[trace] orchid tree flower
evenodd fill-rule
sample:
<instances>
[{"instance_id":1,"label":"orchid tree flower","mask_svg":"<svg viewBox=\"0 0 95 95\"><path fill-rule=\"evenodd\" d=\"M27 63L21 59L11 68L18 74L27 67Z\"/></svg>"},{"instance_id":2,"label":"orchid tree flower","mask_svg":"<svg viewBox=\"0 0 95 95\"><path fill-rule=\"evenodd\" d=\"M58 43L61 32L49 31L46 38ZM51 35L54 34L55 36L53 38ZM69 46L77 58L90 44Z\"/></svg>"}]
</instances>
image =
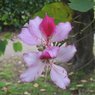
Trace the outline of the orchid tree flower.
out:
<instances>
[{"instance_id":1,"label":"orchid tree flower","mask_svg":"<svg viewBox=\"0 0 95 95\"><path fill-rule=\"evenodd\" d=\"M42 19L39 17L38 16L33 19L28 22L30 23L28 23L22 28L21 33L17 36L25 43L31 45L42 45L47 46L51 45L52 42L59 42L67 38L69 33L70 32L72 28L70 23L68 22L62 23L64 22L62 22L57 25L55 25L54 20L54 19L46 15L44 18L45 19Z\"/></svg>"},{"instance_id":2,"label":"orchid tree flower","mask_svg":"<svg viewBox=\"0 0 95 95\"><path fill-rule=\"evenodd\" d=\"M70 79L68 77L66 70L64 68L57 65L56 64L60 62L63 63L65 63L69 61L74 55L76 51L76 49L74 45L64 45L60 47L58 46L53 46L52 43L55 42L60 42L68 38L68 35L72 28L70 23L68 22L62 23L64 22L62 22L55 26L54 19L46 15L44 18L45 19L42 19L39 17L38 16L32 20L31 20L23 27L21 33L17 36L25 43L31 45L40 45L45 46L44 50L36 52L32 52L24 54L24 60L28 69L20 76L21 80L21 81L26 82L30 82L35 80L39 77L41 76L42 72L44 72L45 68L49 67L50 69L50 76L52 81L59 87L63 89L67 89L66 88L69 84L70 83Z\"/></svg>"},{"instance_id":3,"label":"orchid tree flower","mask_svg":"<svg viewBox=\"0 0 95 95\"><path fill-rule=\"evenodd\" d=\"M50 76L52 81L59 87L63 89L67 89L65 88L69 85L70 81L70 78L69 80L66 70L62 67L55 64L59 62L65 63L69 61L74 55L76 51L76 49L74 45L72 45L64 46L64 45L60 47L56 46L52 46L48 47L44 50L42 52L40 51L36 52L32 52L24 54L24 60L28 69L23 73L22 73L20 77L21 79L21 81L26 82L30 82L35 80L39 77L41 76L42 72L44 72L45 68L48 66L50 69Z\"/></svg>"}]
</instances>

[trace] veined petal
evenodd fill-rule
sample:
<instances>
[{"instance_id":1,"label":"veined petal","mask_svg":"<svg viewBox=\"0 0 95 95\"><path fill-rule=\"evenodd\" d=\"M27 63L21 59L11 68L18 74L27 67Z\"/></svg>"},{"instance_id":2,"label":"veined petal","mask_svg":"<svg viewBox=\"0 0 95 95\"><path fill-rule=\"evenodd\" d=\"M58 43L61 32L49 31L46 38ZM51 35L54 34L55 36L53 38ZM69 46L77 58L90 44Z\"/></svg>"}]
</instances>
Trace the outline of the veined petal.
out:
<instances>
[{"instance_id":1,"label":"veined petal","mask_svg":"<svg viewBox=\"0 0 95 95\"><path fill-rule=\"evenodd\" d=\"M25 62L28 67L32 66L33 65L38 64L36 63L40 61L39 57L40 59L40 52L31 52L29 53L25 53L23 56Z\"/></svg>"},{"instance_id":2,"label":"veined petal","mask_svg":"<svg viewBox=\"0 0 95 95\"><path fill-rule=\"evenodd\" d=\"M31 82L35 80L39 77L40 77L42 73L44 70L45 64L40 62L41 63L38 63L34 65L29 68L22 74L21 74L20 78L22 82Z\"/></svg>"},{"instance_id":3,"label":"veined petal","mask_svg":"<svg viewBox=\"0 0 95 95\"><path fill-rule=\"evenodd\" d=\"M57 86L63 89L67 89L65 88L69 85L70 81L67 75L67 73L65 69L61 67L54 64L52 64L50 73L51 79Z\"/></svg>"},{"instance_id":4,"label":"veined petal","mask_svg":"<svg viewBox=\"0 0 95 95\"><path fill-rule=\"evenodd\" d=\"M25 43L31 45L37 45L41 44L41 40L31 34L28 28L22 28L22 30L20 34L17 36Z\"/></svg>"},{"instance_id":5,"label":"veined petal","mask_svg":"<svg viewBox=\"0 0 95 95\"><path fill-rule=\"evenodd\" d=\"M74 45L70 45L66 46L61 46L58 53L56 58L55 59L56 61L65 63L69 61L71 58L72 60L72 58L76 52L76 49Z\"/></svg>"},{"instance_id":6,"label":"veined petal","mask_svg":"<svg viewBox=\"0 0 95 95\"><path fill-rule=\"evenodd\" d=\"M43 38L41 34L41 32L39 28L39 26L42 21L42 19L41 18L37 16L38 17L33 18L35 19L29 20L29 24L28 28L29 28L31 34L35 36L34 37L38 38L38 39L42 40Z\"/></svg>"},{"instance_id":7,"label":"veined petal","mask_svg":"<svg viewBox=\"0 0 95 95\"><path fill-rule=\"evenodd\" d=\"M40 29L45 36L48 37L52 36L53 32L54 34L55 26L54 19L46 15L44 19L42 21L40 25Z\"/></svg>"},{"instance_id":8,"label":"veined petal","mask_svg":"<svg viewBox=\"0 0 95 95\"><path fill-rule=\"evenodd\" d=\"M31 45L38 45L42 44L43 38L40 31L39 26L42 20L41 18L37 17L34 19L29 21L29 24L27 23L23 26L27 28L22 28L22 30L20 34L17 36L25 43Z\"/></svg>"},{"instance_id":9,"label":"veined petal","mask_svg":"<svg viewBox=\"0 0 95 95\"><path fill-rule=\"evenodd\" d=\"M58 42L63 40L67 38L69 33L70 32L72 28L70 23L68 22L64 23L60 23L57 25L54 33L51 40L53 42Z\"/></svg>"}]
</instances>

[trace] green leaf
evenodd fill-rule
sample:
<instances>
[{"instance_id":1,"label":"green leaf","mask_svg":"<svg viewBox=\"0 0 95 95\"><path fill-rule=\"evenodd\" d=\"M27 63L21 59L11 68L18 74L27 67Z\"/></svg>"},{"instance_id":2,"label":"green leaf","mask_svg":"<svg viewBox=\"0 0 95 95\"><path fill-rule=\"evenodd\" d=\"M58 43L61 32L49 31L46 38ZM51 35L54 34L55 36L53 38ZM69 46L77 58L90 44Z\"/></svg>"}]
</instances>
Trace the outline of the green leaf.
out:
<instances>
[{"instance_id":1,"label":"green leaf","mask_svg":"<svg viewBox=\"0 0 95 95\"><path fill-rule=\"evenodd\" d=\"M5 92L1 90L0 91L0 95L5 95Z\"/></svg>"},{"instance_id":2,"label":"green leaf","mask_svg":"<svg viewBox=\"0 0 95 95\"><path fill-rule=\"evenodd\" d=\"M0 40L0 57L3 53L4 54L6 47L7 43L8 44L7 40Z\"/></svg>"},{"instance_id":3,"label":"green leaf","mask_svg":"<svg viewBox=\"0 0 95 95\"><path fill-rule=\"evenodd\" d=\"M9 33L5 33L4 38L7 39L11 39L12 35L12 33L8 32Z\"/></svg>"},{"instance_id":4,"label":"green leaf","mask_svg":"<svg viewBox=\"0 0 95 95\"><path fill-rule=\"evenodd\" d=\"M55 2L57 3L51 3L44 6L41 11L37 12L34 16L39 16L43 18L46 14L47 14L55 19L55 23L64 22L73 20L72 19L72 12L70 8L65 4L60 2Z\"/></svg>"},{"instance_id":5,"label":"green leaf","mask_svg":"<svg viewBox=\"0 0 95 95\"><path fill-rule=\"evenodd\" d=\"M5 85L6 87L6 83L4 82L0 82L0 88L4 87Z\"/></svg>"},{"instance_id":6,"label":"green leaf","mask_svg":"<svg viewBox=\"0 0 95 95\"><path fill-rule=\"evenodd\" d=\"M91 9L91 7L92 9L94 5L94 1L92 0L68 0L72 3L69 3L69 7L74 10L80 11L81 12L85 12Z\"/></svg>"},{"instance_id":7,"label":"green leaf","mask_svg":"<svg viewBox=\"0 0 95 95\"><path fill-rule=\"evenodd\" d=\"M22 51L23 48L21 43L19 42L15 42L14 44L13 42L13 47L16 53L17 52Z\"/></svg>"},{"instance_id":8,"label":"green leaf","mask_svg":"<svg viewBox=\"0 0 95 95\"><path fill-rule=\"evenodd\" d=\"M1 19L4 21L8 18L8 14L7 13L3 15Z\"/></svg>"}]
</instances>

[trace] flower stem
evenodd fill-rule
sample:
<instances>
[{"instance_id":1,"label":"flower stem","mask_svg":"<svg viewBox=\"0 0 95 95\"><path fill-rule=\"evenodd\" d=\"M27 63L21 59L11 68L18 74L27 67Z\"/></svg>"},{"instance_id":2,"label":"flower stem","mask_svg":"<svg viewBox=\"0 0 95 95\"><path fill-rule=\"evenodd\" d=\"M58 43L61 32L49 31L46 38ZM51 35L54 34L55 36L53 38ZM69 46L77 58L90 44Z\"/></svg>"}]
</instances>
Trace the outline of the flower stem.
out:
<instances>
[{"instance_id":1,"label":"flower stem","mask_svg":"<svg viewBox=\"0 0 95 95\"><path fill-rule=\"evenodd\" d=\"M46 64L45 75L45 81L43 82L47 82L48 70L48 66Z\"/></svg>"}]
</instances>

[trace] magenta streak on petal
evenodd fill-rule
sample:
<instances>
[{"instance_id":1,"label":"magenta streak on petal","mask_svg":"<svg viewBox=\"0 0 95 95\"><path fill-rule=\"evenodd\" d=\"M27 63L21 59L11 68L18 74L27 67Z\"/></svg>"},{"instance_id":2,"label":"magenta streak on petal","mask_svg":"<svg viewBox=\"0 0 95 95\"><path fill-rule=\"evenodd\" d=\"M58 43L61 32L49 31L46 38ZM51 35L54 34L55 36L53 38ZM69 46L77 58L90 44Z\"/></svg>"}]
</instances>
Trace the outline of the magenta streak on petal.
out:
<instances>
[{"instance_id":1,"label":"magenta streak on petal","mask_svg":"<svg viewBox=\"0 0 95 95\"><path fill-rule=\"evenodd\" d=\"M51 57L49 53L47 52L43 52L41 56L40 55L40 59L50 59Z\"/></svg>"},{"instance_id":2,"label":"magenta streak on petal","mask_svg":"<svg viewBox=\"0 0 95 95\"><path fill-rule=\"evenodd\" d=\"M53 32L54 34L55 26L54 19L46 15L44 19L42 21L40 25L40 30L41 30L43 34L45 34L46 37L48 37L52 36Z\"/></svg>"},{"instance_id":3,"label":"magenta streak on petal","mask_svg":"<svg viewBox=\"0 0 95 95\"><path fill-rule=\"evenodd\" d=\"M54 46L52 47L47 47L42 53L40 57L40 59L52 59L56 58L58 50L59 50L59 47Z\"/></svg>"}]
</instances>

